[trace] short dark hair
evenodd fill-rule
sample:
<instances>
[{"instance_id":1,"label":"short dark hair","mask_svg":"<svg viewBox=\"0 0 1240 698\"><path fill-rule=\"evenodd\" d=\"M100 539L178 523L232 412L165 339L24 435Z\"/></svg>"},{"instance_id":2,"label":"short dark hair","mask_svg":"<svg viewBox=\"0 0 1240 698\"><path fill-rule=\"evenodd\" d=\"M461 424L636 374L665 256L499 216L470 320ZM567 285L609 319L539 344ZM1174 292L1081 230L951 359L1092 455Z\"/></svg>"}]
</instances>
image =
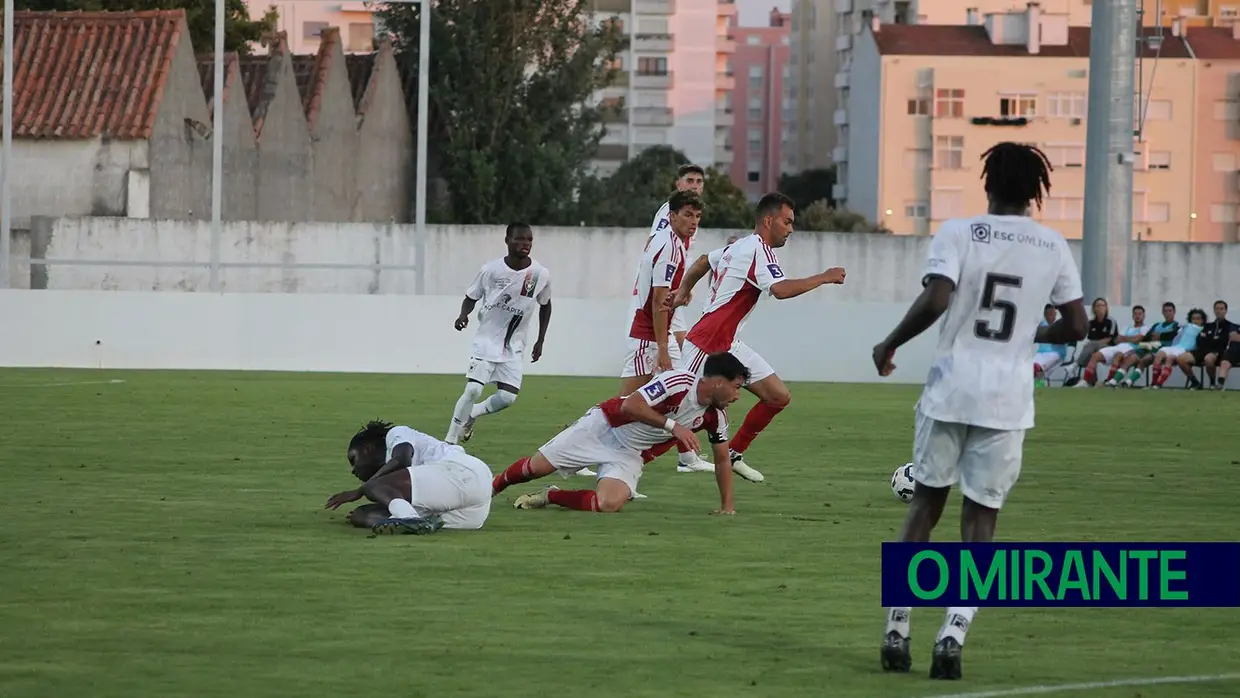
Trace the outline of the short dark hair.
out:
<instances>
[{"instance_id":1,"label":"short dark hair","mask_svg":"<svg viewBox=\"0 0 1240 698\"><path fill-rule=\"evenodd\" d=\"M777 191L773 191L762 196L758 202L755 209L758 218L765 216L778 214L783 207L786 206L791 209L795 209L795 203L791 198L784 194Z\"/></svg>"},{"instance_id":2,"label":"short dark hair","mask_svg":"<svg viewBox=\"0 0 1240 698\"><path fill-rule=\"evenodd\" d=\"M1220 299L1215 301L1213 305L1216 306L1220 304L1222 304L1225 310L1229 308L1228 303L1224 300Z\"/></svg>"},{"instance_id":3,"label":"short dark hair","mask_svg":"<svg viewBox=\"0 0 1240 698\"><path fill-rule=\"evenodd\" d=\"M1145 313L1145 308L1141 305L1135 305L1132 307L1132 311L1140 310Z\"/></svg>"},{"instance_id":4,"label":"short dark hair","mask_svg":"<svg viewBox=\"0 0 1240 698\"><path fill-rule=\"evenodd\" d=\"M1094 304L1098 303L1099 301L1103 302L1107 302L1105 298L1103 297L1097 297L1092 301L1091 306Z\"/></svg>"},{"instance_id":5,"label":"short dark hair","mask_svg":"<svg viewBox=\"0 0 1240 698\"><path fill-rule=\"evenodd\" d=\"M739 378L748 381L750 377L750 370L734 355L727 351L708 355L703 367L703 377L722 377L730 381L735 380Z\"/></svg>"},{"instance_id":6,"label":"short dark hair","mask_svg":"<svg viewBox=\"0 0 1240 698\"><path fill-rule=\"evenodd\" d=\"M679 167L677 173L677 180L678 180L691 173L695 173L705 178L705 171L701 166L693 164L686 164Z\"/></svg>"},{"instance_id":7,"label":"short dark hair","mask_svg":"<svg viewBox=\"0 0 1240 698\"><path fill-rule=\"evenodd\" d=\"M506 228L505 235L505 239L511 239L516 232L522 230L529 230L532 234L532 230L531 226L523 222L512 222Z\"/></svg>"},{"instance_id":8,"label":"short dark hair","mask_svg":"<svg viewBox=\"0 0 1240 698\"><path fill-rule=\"evenodd\" d=\"M1164 310L1168 308L1172 309L1173 311L1177 309L1174 303L1170 301L1166 301L1162 306Z\"/></svg>"},{"instance_id":9,"label":"short dark hair","mask_svg":"<svg viewBox=\"0 0 1240 698\"><path fill-rule=\"evenodd\" d=\"M668 199L669 213L677 212L687 206L699 211L703 210L703 203L700 197L692 191L677 191Z\"/></svg>"},{"instance_id":10,"label":"short dark hair","mask_svg":"<svg viewBox=\"0 0 1240 698\"><path fill-rule=\"evenodd\" d=\"M1053 304L1048 303L1044 306L1043 310L1045 314L1045 311L1049 310L1054 309L1054 308Z\"/></svg>"},{"instance_id":11,"label":"short dark hair","mask_svg":"<svg viewBox=\"0 0 1240 698\"><path fill-rule=\"evenodd\" d=\"M366 443L377 440L384 441L388 433L394 425L390 423L379 420L372 420L363 426L352 438L349 445L350 450L355 449Z\"/></svg>"},{"instance_id":12,"label":"short dark hair","mask_svg":"<svg viewBox=\"0 0 1240 698\"><path fill-rule=\"evenodd\" d=\"M1032 201L1041 209L1043 194L1048 194L1051 188L1049 174L1053 169L1046 155L1035 146L1023 143L1001 142L986 151L981 157L984 163L982 176L985 190L994 200L1010 205L1027 205Z\"/></svg>"},{"instance_id":13,"label":"short dark hair","mask_svg":"<svg viewBox=\"0 0 1240 698\"><path fill-rule=\"evenodd\" d=\"M1204 323L1208 319L1206 314L1204 310L1200 308L1194 308L1189 311L1187 317L1189 322L1191 323L1194 315L1199 315Z\"/></svg>"}]
</instances>

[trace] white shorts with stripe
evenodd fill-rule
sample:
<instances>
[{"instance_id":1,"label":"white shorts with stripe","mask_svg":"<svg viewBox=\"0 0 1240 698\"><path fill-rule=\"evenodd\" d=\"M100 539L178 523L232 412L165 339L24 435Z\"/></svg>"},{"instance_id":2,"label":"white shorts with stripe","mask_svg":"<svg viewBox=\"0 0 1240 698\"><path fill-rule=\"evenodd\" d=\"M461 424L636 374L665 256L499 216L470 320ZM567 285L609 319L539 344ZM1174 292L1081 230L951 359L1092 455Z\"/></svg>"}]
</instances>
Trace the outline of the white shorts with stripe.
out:
<instances>
[{"instance_id":1,"label":"white shorts with stripe","mask_svg":"<svg viewBox=\"0 0 1240 698\"><path fill-rule=\"evenodd\" d=\"M750 377L745 385L750 385L775 374L774 369L755 351L739 340L735 340L728 351L741 361L750 371ZM704 369L704 365L708 354L686 339L683 349L681 361L677 367L701 375Z\"/></svg>"},{"instance_id":2,"label":"white shorts with stripe","mask_svg":"<svg viewBox=\"0 0 1240 698\"><path fill-rule=\"evenodd\" d=\"M688 331L688 328L685 320L686 308L680 307L674 313L670 325L670 330L673 334L678 333L684 333Z\"/></svg>"},{"instance_id":3,"label":"white shorts with stripe","mask_svg":"<svg viewBox=\"0 0 1240 698\"><path fill-rule=\"evenodd\" d=\"M628 351L623 364L621 377L626 378L642 376L650 376L656 373L656 367L658 355L658 347L656 342L652 340L629 338ZM681 350L674 337L669 336L668 345L668 352L674 368L681 362Z\"/></svg>"},{"instance_id":4,"label":"white shorts with stripe","mask_svg":"<svg viewBox=\"0 0 1240 698\"><path fill-rule=\"evenodd\" d=\"M1135 345L1128 343L1122 343L1112 346L1104 347L1099 350L1102 362L1109 364L1115 359L1122 357L1135 349Z\"/></svg>"}]
</instances>

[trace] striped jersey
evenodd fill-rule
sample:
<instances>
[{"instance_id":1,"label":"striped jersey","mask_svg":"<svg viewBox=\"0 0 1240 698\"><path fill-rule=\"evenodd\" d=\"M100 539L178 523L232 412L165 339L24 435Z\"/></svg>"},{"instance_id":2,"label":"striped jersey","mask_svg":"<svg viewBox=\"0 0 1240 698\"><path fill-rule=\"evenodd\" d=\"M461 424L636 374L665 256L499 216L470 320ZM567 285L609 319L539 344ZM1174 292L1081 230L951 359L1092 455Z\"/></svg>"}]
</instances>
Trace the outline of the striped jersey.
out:
<instances>
[{"instance_id":1,"label":"striped jersey","mask_svg":"<svg viewBox=\"0 0 1240 698\"><path fill-rule=\"evenodd\" d=\"M506 362L522 356L532 318L540 307L550 302L550 284L549 271L532 258L528 267L520 270L511 269L502 257L484 264L465 294L467 298L480 302L479 319L471 350L471 357L490 362Z\"/></svg>"},{"instance_id":2,"label":"striped jersey","mask_svg":"<svg viewBox=\"0 0 1240 698\"><path fill-rule=\"evenodd\" d=\"M637 275L632 294L629 334L631 338L655 341L653 318L655 288L667 288L669 294L675 292L684 277L686 248L682 239L669 226L650 237L638 266ZM668 329L671 333L669 316Z\"/></svg>"},{"instance_id":3,"label":"striped jersey","mask_svg":"<svg viewBox=\"0 0 1240 698\"><path fill-rule=\"evenodd\" d=\"M687 335L686 339L707 354L728 351L763 293L768 293L774 284L786 278L773 249L755 233L739 240L723 249L712 276L713 292L703 314Z\"/></svg>"},{"instance_id":4,"label":"striped jersey","mask_svg":"<svg viewBox=\"0 0 1240 698\"><path fill-rule=\"evenodd\" d=\"M650 407L692 431L707 430L710 443L725 443L728 439L727 411L697 402L697 389L700 377L691 371L671 370L657 375L637 391ZM599 407L609 424L616 439L625 447L640 451L674 440L668 431L633 420L622 412L621 407L626 395L605 400Z\"/></svg>"}]
</instances>

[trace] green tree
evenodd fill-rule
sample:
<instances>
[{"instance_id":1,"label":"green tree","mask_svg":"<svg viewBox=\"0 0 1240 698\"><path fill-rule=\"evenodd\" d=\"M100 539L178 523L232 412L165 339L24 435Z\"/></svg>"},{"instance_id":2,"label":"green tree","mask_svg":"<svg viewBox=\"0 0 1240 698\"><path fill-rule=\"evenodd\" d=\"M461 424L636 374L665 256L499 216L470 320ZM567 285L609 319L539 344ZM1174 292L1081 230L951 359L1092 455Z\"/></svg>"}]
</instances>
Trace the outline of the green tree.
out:
<instances>
[{"instance_id":1,"label":"green tree","mask_svg":"<svg viewBox=\"0 0 1240 698\"><path fill-rule=\"evenodd\" d=\"M215 0L15 0L14 10L49 11L130 11L184 9L193 47L196 53L213 53L215 29ZM226 51L249 54L251 42L259 42L274 31L279 14L274 7L269 7L263 18L256 21L251 19L246 0L226 0L225 45Z\"/></svg>"},{"instance_id":2,"label":"green tree","mask_svg":"<svg viewBox=\"0 0 1240 698\"><path fill-rule=\"evenodd\" d=\"M735 185L728 175L712 167L707 169L706 182L703 193L704 210L701 224L702 228L749 229L753 227L753 207L743 191Z\"/></svg>"},{"instance_id":3,"label":"green tree","mask_svg":"<svg viewBox=\"0 0 1240 698\"><path fill-rule=\"evenodd\" d=\"M892 233L889 229L869 221L861 214L842 209L833 209L826 199L820 199L797 211L796 229L812 232L873 233Z\"/></svg>"},{"instance_id":4,"label":"green tree","mask_svg":"<svg viewBox=\"0 0 1240 698\"><path fill-rule=\"evenodd\" d=\"M575 193L585 184L587 166L602 136L603 108L582 107L596 91L614 82L619 73L614 60L626 41L619 26L613 23L591 24L588 0L436 0L431 14L431 53L429 57L429 124L435 164L447 187L446 213L456 223L495 223L519 219L542 224L577 223ZM406 95L416 105L420 5L390 3L381 5L378 14L385 29L392 35L406 80Z\"/></svg>"},{"instance_id":5,"label":"green tree","mask_svg":"<svg viewBox=\"0 0 1240 698\"><path fill-rule=\"evenodd\" d=\"M825 200L829 206L834 206L835 202L832 193L833 187L837 180L835 167L808 170L792 175L786 174L781 176L779 184L779 191L792 198L798 211L803 211L816 201Z\"/></svg>"}]
</instances>

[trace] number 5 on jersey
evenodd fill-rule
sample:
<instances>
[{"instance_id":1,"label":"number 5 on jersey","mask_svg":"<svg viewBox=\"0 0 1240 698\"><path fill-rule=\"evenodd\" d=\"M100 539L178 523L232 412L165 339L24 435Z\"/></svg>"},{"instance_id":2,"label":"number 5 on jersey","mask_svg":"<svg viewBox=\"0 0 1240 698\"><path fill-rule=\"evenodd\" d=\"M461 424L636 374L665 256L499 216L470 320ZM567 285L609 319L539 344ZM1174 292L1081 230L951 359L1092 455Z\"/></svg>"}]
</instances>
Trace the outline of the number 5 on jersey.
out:
<instances>
[{"instance_id":1,"label":"number 5 on jersey","mask_svg":"<svg viewBox=\"0 0 1240 698\"><path fill-rule=\"evenodd\" d=\"M986 276L980 306L980 310L997 311L1001 313L999 326L996 330L988 320L980 319L975 322L974 331L976 337L985 340L1000 342L1007 342L1012 338L1015 326L1017 309L1014 303L996 298L997 287L1021 288L1023 278L1009 275L991 273Z\"/></svg>"}]
</instances>

